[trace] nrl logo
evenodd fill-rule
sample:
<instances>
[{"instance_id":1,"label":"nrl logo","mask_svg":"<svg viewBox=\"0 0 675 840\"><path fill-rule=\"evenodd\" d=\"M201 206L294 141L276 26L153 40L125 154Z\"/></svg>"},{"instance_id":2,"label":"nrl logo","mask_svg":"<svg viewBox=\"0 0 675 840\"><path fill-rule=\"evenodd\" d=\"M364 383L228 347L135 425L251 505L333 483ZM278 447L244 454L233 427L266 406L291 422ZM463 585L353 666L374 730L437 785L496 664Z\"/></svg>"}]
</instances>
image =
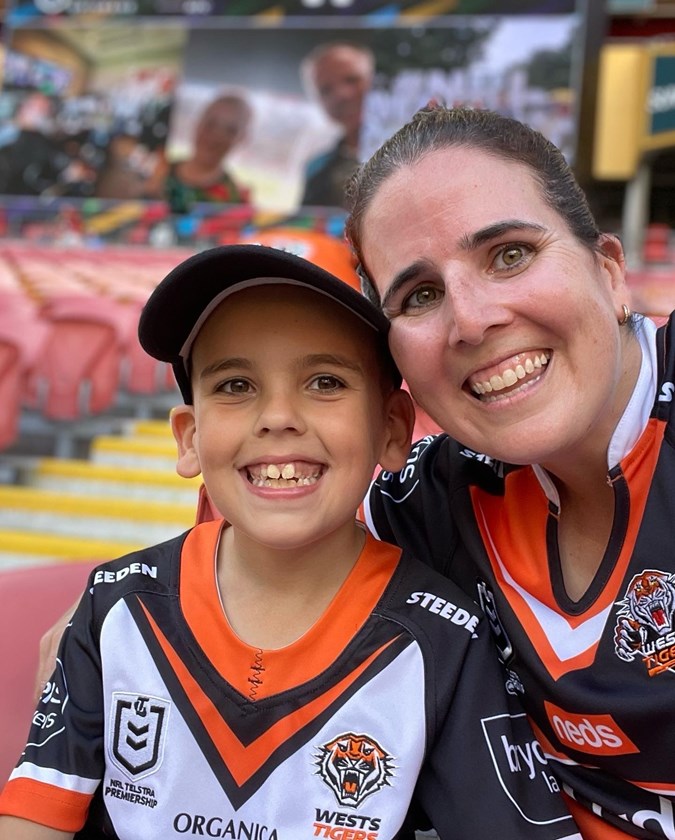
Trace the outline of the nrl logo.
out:
<instances>
[{"instance_id":1,"label":"nrl logo","mask_svg":"<svg viewBox=\"0 0 675 840\"><path fill-rule=\"evenodd\" d=\"M111 750L114 763L127 775L133 779L139 779L157 770L162 763L166 728L170 706L170 701L150 696L130 693L114 692L111 713Z\"/></svg>"},{"instance_id":2,"label":"nrl logo","mask_svg":"<svg viewBox=\"0 0 675 840\"><path fill-rule=\"evenodd\" d=\"M321 746L316 757L319 777L333 790L339 804L357 807L370 795L390 784L389 779L393 776L392 757L374 739L362 734L346 733Z\"/></svg>"}]
</instances>

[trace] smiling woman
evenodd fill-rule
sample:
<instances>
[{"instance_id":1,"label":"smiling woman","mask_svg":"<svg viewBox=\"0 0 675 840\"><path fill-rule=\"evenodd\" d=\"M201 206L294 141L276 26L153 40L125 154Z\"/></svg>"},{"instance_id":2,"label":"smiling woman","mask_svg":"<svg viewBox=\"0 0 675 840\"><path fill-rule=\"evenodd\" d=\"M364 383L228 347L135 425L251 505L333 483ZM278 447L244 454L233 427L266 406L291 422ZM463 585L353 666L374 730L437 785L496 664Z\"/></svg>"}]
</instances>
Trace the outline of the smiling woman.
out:
<instances>
[{"instance_id":1,"label":"smiling woman","mask_svg":"<svg viewBox=\"0 0 675 840\"><path fill-rule=\"evenodd\" d=\"M368 502L369 522L378 535L425 557L479 601L489 615L496 641L586 838L673 838L675 715L671 700L674 662L657 669L654 651L670 646L675 630L675 609L662 610L664 602L675 603L675 562L655 546L675 542L671 399L667 389L675 372L671 329L630 314L623 255L618 238L599 232L584 195L558 148L524 124L488 111L428 107L387 141L353 178L348 188L352 211L346 229L360 262L364 290L391 320L389 346L418 404L448 433L416 444L401 476L385 474L373 485ZM645 588L645 574L659 583Z\"/></svg>"}]
</instances>

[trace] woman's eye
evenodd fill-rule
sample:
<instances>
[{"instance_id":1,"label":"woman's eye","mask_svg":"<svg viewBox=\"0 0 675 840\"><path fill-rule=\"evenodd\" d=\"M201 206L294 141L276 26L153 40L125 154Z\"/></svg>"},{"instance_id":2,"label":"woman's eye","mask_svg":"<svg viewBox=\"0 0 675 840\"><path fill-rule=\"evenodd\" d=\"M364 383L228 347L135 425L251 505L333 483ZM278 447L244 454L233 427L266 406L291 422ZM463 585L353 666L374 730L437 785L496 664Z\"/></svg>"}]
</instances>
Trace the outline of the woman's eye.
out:
<instances>
[{"instance_id":1,"label":"woman's eye","mask_svg":"<svg viewBox=\"0 0 675 840\"><path fill-rule=\"evenodd\" d=\"M526 263L533 253L533 249L529 246L522 244L510 244L498 250L493 263L493 270L510 269Z\"/></svg>"},{"instance_id":2,"label":"woman's eye","mask_svg":"<svg viewBox=\"0 0 675 840\"><path fill-rule=\"evenodd\" d=\"M310 389L323 392L334 392L344 387L344 383L335 376L326 374L315 377L310 384Z\"/></svg>"},{"instance_id":3,"label":"woman's eye","mask_svg":"<svg viewBox=\"0 0 675 840\"><path fill-rule=\"evenodd\" d=\"M401 307L402 312L421 309L431 306L435 304L442 299L442 291L434 286L420 286L412 291L404 300Z\"/></svg>"}]
</instances>

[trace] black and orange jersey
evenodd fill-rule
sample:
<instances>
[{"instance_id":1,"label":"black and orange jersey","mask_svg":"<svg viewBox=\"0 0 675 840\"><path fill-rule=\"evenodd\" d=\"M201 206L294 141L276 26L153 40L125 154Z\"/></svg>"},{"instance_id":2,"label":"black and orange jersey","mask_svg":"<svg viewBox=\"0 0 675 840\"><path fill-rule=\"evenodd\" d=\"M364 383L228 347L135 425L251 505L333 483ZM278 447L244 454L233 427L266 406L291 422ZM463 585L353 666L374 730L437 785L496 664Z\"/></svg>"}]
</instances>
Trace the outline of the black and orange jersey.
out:
<instances>
[{"instance_id":1,"label":"black and orange jersey","mask_svg":"<svg viewBox=\"0 0 675 840\"><path fill-rule=\"evenodd\" d=\"M630 836L654 840L675 839L675 435L673 404L675 385L674 324L658 329L647 319L638 330L644 357L635 390L611 441L608 453L608 479L615 493L615 514L610 540L594 580L580 601L570 600L563 585L557 539L559 501L552 479L539 467L512 467L467 449L445 435L426 438L413 448L408 464L400 474L383 473L372 486L366 507L366 518L374 533L424 558L482 604L505 665L522 688L522 701L562 785L584 837L593 840Z\"/></svg>"},{"instance_id":2,"label":"black and orange jersey","mask_svg":"<svg viewBox=\"0 0 675 840\"><path fill-rule=\"evenodd\" d=\"M323 616L302 638L280 650L261 650L242 643L228 625L217 590L215 562L222 521L200 524L182 537L101 566L92 573L85 596L62 640L56 671L35 712L27 748L0 797L0 811L68 831L99 831L112 838L216 837L255 840L387 840L397 835L414 794L443 839L497 836L502 840L580 838L524 712L505 688L505 672L494 653L490 633L477 605L446 579L423 564L402 557L399 549L369 537L360 558Z\"/></svg>"}]
</instances>

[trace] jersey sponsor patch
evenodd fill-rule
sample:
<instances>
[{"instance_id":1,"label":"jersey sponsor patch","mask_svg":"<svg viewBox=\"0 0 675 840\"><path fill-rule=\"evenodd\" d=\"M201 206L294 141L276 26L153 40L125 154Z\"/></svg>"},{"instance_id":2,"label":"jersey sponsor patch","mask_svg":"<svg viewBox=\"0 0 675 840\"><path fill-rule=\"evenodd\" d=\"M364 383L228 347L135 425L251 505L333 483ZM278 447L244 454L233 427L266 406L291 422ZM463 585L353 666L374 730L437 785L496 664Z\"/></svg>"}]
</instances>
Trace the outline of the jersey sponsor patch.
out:
<instances>
[{"instance_id":1,"label":"jersey sponsor patch","mask_svg":"<svg viewBox=\"0 0 675 840\"><path fill-rule=\"evenodd\" d=\"M364 734L344 733L319 747L316 757L317 773L326 785L331 788L339 804L357 807L368 797L391 783L394 772L392 756L372 738Z\"/></svg>"},{"instance_id":2,"label":"jersey sponsor patch","mask_svg":"<svg viewBox=\"0 0 675 840\"><path fill-rule=\"evenodd\" d=\"M57 658L54 674L45 685L32 719L31 735L27 746L41 747L65 731L65 726L63 714L68 702L68 690L62 662Z\"/></svg>"},{"instance_id":3,"label":"jersey sponsor patch","mask_svg":"<svg viewBox=\"0 0 675 840\"><path fill-rule=\"evenodd\" d=\"M596 756L605 756L638 753L639 749L621 729L610 714L581 714L569 712L548 701L544 701L544 707L550 723L559 740L565 747Z\"/></svg>"},{"instance_id":4,"label":"jersey sponsor patch","mask_svg":"<svg viewBox=\"0 0 675 840\"><path fill-rule=\"evenodd\" d=\"M659 570L649 569L633 577L627 588L623 599L617 601L618 608L614 637L616 655L625 662L633 662L636 658L642 660L650 678L668 671L675 673L675 575Z\"/></svg>"},{"instance_id":5,"label":"jersey sponsor patch","mask_svg":"<svg viewBox=\"0 0 675 840\"><path fill-rule=\"evenodd\" d=\"M416 591L411 593L406 600L406 604L414 604L458 626L462 626L475 637L474 632L480 621L479 616L471 613L453 603L433 593L422 591Z\"/></svg>"},{"instance_id":6,"label":"jersey sponsor patch","mask_svg":"<svg viewBox=\"0 0 675 840\"><path fill-rule=\"evenodd\" d=\"M541 745L533 736L526 714L512 715L505 714L483 719L481 723L497 776L505 793L527 823L538 825L552 824L570 818L561 797L559 784L549 769L548 762ZM536 788L525 805L516 792L523 789L523 779Z\"/></svg>"},{"instance_id":7,"label":"jersey sponsor patch","mask_svg":"<svg viewBox=\"0 0 675 840\"><path fill-rule=\"evenodd\" d=\"M95 571L93 582L94 586L101 584L107 584L116 583L131 575L142 575L157 579L158 573L157 566L138 562L133 562L118 570L102 569Z\"/></svg>"},{"instance_id":8,"label":"jersey sponsor patch","mask_svg":"<svg viewBox=\"0 0 675 840\"><path fill-rule=\"evenodd\" d=\"M157 771L163 760L166 733L171 702L165 699L134 693L114 692L112 697L110 735L110 753L112 761L125 775L133 780L137 780Z\"/></svg>"}]
</instances>

